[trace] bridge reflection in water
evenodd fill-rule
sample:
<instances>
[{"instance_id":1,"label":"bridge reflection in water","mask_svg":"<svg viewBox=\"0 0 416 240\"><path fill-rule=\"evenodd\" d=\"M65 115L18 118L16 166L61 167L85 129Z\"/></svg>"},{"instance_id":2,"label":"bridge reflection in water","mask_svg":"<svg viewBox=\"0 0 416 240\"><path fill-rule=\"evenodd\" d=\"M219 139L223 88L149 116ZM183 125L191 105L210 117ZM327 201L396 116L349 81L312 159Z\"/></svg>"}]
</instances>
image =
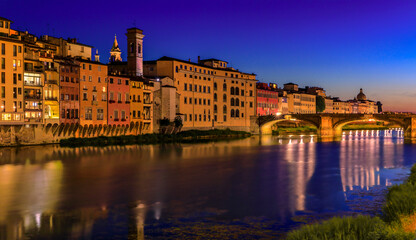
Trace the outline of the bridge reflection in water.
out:
<instances>
[{"instance_id":1,"label":"bridge reflection in water","mask_svg":"<svg viewBox=\"0 0 416 240\"><path fill-rule=\"evenodd\" d=\"M157 146L115 146L100 148L63 148L51 146L0 149L0 239L52 238L63 239L127 238L134 239L144 239L162 231L165 226L174 226L181 219L189 219L186 225L210 217L222 222L249 217L265 217L275 222L276 230L291 223L291 218L297 215L347 211L351 210L347 202L349 192L390 185L398 172L407 172L401 167L408 167L415 161L411 158L416 152L416 146L404 144L402 129L391 131L345 131L341 142L319 143L314 135L276 137L272 136L254 137L242 140L192 145L184 144Z\"/></svg>"}]
</instances>

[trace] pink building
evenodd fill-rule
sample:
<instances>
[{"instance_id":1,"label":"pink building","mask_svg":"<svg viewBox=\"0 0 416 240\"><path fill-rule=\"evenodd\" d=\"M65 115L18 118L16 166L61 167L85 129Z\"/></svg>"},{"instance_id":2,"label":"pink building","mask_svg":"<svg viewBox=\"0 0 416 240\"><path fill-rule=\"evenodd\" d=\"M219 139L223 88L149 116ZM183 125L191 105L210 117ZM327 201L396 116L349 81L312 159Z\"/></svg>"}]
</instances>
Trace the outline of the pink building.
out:
<instances>
[{"instance_id":1,"label":"pink building","mask_svg":"<svg viewBox=\"0 0 416 240\"><path fill-rule=\"evenodd\" d=\"M259 83L261 82L257 83L257 115L273 115L278 113L279 111L278 105L279 103L279 94L278 89L276 84L270 84L270 86L265 83Z\"/></svg>"},{"instance_id":2,"label":"pink building","mask_svg":"<svg viewBox=\"0 0 416 240\"><path fill-rule=\"evenodd\" d=\"M110 75L108 77L108 125L128 125L130 122L130 106L129 85L129 81L130 81L129 77Z\"/></svg>"}]
</instances>

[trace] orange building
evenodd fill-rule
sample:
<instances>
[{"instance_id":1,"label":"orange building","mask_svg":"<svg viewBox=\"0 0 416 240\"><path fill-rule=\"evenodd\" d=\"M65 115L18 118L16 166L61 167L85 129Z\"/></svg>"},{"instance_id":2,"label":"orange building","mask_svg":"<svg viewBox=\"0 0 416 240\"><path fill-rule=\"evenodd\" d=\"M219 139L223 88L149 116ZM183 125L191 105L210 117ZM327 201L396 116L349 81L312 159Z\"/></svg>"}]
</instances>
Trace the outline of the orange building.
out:
<instances>
[{"instance_id":1,"label":"orange building","mask_svg":"<svg viewBox=\"0 0 416 240\"><path fill-rule=\"evenodd\" d=\"M79 101L80 85L79 81L80 73L80 67L77 63L70 59L62 59L60 62L60 113L60 123L66 123L64 124L73 123L79 123Z\"/></svg>"},{"instance_id":2,"label":"orange building","mask_svg":"<svg viewBox=\"0 0 416 240\"><path fill-rule=\"evenodd\" d=\"M103 64L99 62L80 59L79 58L80 66L80 125L100 125L107 124L107 65Z\"/></svg>"},{"instance_id":3,"label":"orange building","mask_svg":"<svg viewBox=\"0 0 416 240\"><path fill-rule=\"evenodd\" d=\"M0 17L0 111L1 119L0 124L23 124L24 120L23 95L23 76L24 72L23 61L23 44L18 37L12 34L12 30L10 29L11 21Z\"/></svg>"},{"instance_id":4,"label":"orange building","mask_svg":"<svg viewBox=\"0 0 416 240\"><path fill-rule=\"evenodd\" d=\"M107 121L108 125L130 125L130 92L129 94L130 86L130 78L121 76L113 75L108 75L108 116Z\"/></svg>"},{"instance_id":5,"label":"orange building","mask_svg":"<svg viewBox=\"0 0 416 240\"><path fill-rule=\"evenodd\" d=\"M256 115L256 75L241 72L227 66L227 62L216 59L212 59L200 60L196 63L168 57L163 57L155 61L150 61L144 62L144 76L161 77L167 76L174 80L174 85L180 95L179 108L180 113L183 117L183 129L195 129L228 128L248 131L250 126L250 118Z\"/></svg>"}]
</instances>

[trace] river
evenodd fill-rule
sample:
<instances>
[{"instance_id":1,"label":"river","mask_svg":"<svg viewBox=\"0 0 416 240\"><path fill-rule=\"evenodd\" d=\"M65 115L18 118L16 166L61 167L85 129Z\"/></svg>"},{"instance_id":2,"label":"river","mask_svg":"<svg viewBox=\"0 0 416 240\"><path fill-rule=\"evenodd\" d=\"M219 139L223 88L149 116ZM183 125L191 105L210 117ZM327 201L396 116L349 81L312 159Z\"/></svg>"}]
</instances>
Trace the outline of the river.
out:
<instances>
[{"instance_id":1,"label":"river","mask_svg":"<svg viewBox=\"0 0 416 240\"><path fill-rule=\"evenodd\" d=\"M315 135L289 136L256 136L236 141L192 144L63 148L56 145L34 146L0 149L0 239L174 239L213 238L234 239L277 238L290 229L311 221L335 215L346 215L356 213L377 214L387 187L403 180L416 160L416 145L404 144L402 130L345 132L341 142L317 142Z\"/></svg>"}]
</instances>

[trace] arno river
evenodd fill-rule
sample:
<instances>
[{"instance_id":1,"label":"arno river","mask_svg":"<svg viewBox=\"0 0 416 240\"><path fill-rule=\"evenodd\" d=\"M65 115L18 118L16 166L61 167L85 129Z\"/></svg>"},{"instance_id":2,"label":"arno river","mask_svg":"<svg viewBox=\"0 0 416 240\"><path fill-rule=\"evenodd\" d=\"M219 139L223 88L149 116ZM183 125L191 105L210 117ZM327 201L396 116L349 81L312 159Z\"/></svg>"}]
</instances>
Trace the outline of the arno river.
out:
<instances>
[{"instance_id":1,"label":"arno river","mask_svg":"<svg viewBox=\"0 0 416 240\"><path fill-rule=\"evenodd\" d=\"M0 239L136 239L153 238L166 239L207 238L250 239L255 237L279 237L281 233L311 220L358 212L376 214L386 187L402 180L416 161L416 145L404 144L401 131L354 131L346 133L341 142L321 143L316 141L316 136L289 136L282 138L267 136L234 141L198 144L178 144L147 146L126 146L70 148L61 148L55 145L0 149Z\"/></svg>"}]
</instances>

